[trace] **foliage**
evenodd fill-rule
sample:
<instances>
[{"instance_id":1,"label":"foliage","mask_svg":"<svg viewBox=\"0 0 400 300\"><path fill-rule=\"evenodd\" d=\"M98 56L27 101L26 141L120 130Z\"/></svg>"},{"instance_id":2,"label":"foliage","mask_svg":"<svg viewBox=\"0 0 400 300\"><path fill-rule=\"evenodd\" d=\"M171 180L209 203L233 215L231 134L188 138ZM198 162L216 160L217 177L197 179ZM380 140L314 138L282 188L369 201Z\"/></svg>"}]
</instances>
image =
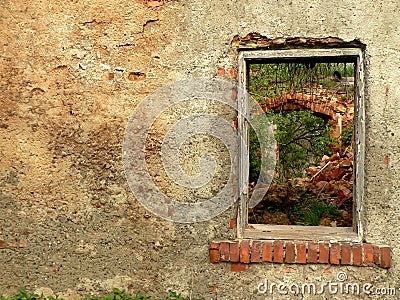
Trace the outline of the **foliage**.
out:
<instances>
[{"instance_id":1,"label":"foliage","mask_svg":"<svg viewBox=\"0 0 400 300\"><path fill-rule=\"evenodd\" d=\"M332 128L322 119L316 116L311 111L305 110L303 111L292 111L276 113L270 113L273 120L277 127L275 135L279 148L279 159L277 164L277 168L279 179L284 180L286 179L304 176L305 169L309 166L317 163L323 155L332 153L329 147L333 141L330 134Z\"/></svg>"},{"instance_id":2,"label":"foliage","mask_svg":"<svg viewBox=\"0 0 400 300\"><path fill-rule=\"evenodd\" d=\"M276 124L275 138L278 143L279 151L279 158L277 162L277 168L279 179L284 181L288 178L300 177L304 175L305 168L318 162L324 154L328 155L332 152L329 147L334 141L331 137L330 133L332 129L324 120L315 115L310 111L305 110L303 111L291 111L275 113L269 112L269 118ZM249 178L250 182L255 182L259 175L261 167L261 153L260 144L253 128L249 129L249 154L250 158L249 165L250 165ZM266 133L263 137L267 136Z\"/></svg>"},{"instance_id":3,"label":"foliage","mask_svg":"<svg viewBox=\"0 0 400 300\"><path fill-rule=\"evenodd\" d=\"M341 77L350 77L354 76L354 63L316 63L310 60L305 60L297 63L288 62L256 64L250 65L250 75L249 88L250 92L258 101L262 101L265 97L273 98L277 95L286 93L293 90L300 92L307 90L311 91L317 89L321 84L326 88L331 88L337 86Z\"/></svg>"},{"instance_id":4,"label":"foliage","mask_svg":"<svg viewBox=\"0 0 400 300\"><path fill-rule=\"evenodd\" d=\"M88 300L155 300L157 299L150 296L140 294L135 295L137 296L131 296L125 293L125 291L114 288L112 293L102 296L88 296L83 299ZM0 300L63 300L63 298L56 297L50 296L46 297L42 295L35 294L29 293L23 288L19 288L19 293L12 296L5 297L0 295ZM165 300L189 300L189 298L182 297L181 295L175 292L169 290L169 296L166 297Z\"/></svg>"},{"instance_id":5,"label":"foliage","mask_svg":"<svg viewBox=\"0 0 400 300\"><path fill-rule=\"evenodd\" d=\"M288 60L284 61L272 60L250 65L249 82L249 93L262 105L268 107L269 103L274 102L282 103L288 93L293 95L298 93L316 96L316 99L328 99L332 95L340 94L343 102L354 98L354 86L349 77L354 77L354 63L329 63L312 61L312 58L300 58L296 62ZM273 184L280 186L290 185L299 177L306 178L308 167L319 165L323 155L332 155L332 149L340 149L351 144L353 132L353 124L347 125L338 139L331 136L332 128L328 121L329 116L321 117L321 115L310 110L290 111L275 111L271 109L265 114L276 126L274 135L278 145L276 170ZM257 209L253 211L255 219L260 211L263 219L271 222L269 214L278 216L281 212L293 224L318 226L322 222L332 220L340 214L335 206L327 203L325 199L317 199L312 193L289 188L285 190L279 189L273 191L269 190L265 203L260 203ZM249 182L255 182L261 167L259 141L255 135L254 131L250 129L249 134ZM275 104L274 109L278 109Z\"/></svg>"},{"instance_id":6,"label":"foliage","mask_svg":"<svg viewBox=\"0 0 400 300\"><path fill-rule=\"evenodd\" d=\"M344 128L340 137L343 145L346 146L352 145L351 144L353 140L353 136L354 126L353 124L349 124L348 126Z\"/></svg>"},{"instance_id":7,"label":"foliage","mask_svg":"<svg viewBox=\"0 0 400 300\"><path fill-rule=\"evenodd\" d=\"M52 300L56 298L52 297L45 297L34 294L28 293L25 289L21 288L19 288L19 293L13 296L9 297L5 297L1 295L0 296L0 300L36 300L34 299Z\"/></svg>"},{"instance_id":8,"label":"foliage","mask_svg":"<svg viewBox=\"0 0 400 300\"><path fill-rule=\"evenodd\" d=\"M261 150L257 136L254 129L251 126L249 129L249 158L250 156L249 165L249 181L252 182L256 182L259 176L259 175L261 168Z\"/></svg>"},{"instance_id":9,"label":"foliage","mask_svg":"<svg viewBox=\"0 0 400 300\"><path fill-rule=\"evenodd\" d=\"M168 296L166 299L167 300L189 300L189 298L185 298L181 297L181 295L175 292L171 291L170 292L169 298Z\"/></svg>"},{"instance_id":10,"label":"foliage","mask_svg":"<svg viewBox=\"0 0 400 300\"><path fill-rule=\"evenodd\" d=\"M270 155L271 153L275 154L276 148L275 138L273 132L274 125L272 124L271 120L264 115L261 115L252 117L249 129L249 153L250 159L249 178L250 182L256 182L259 177L264 182L269 182L271 178L264 178L267 176L266 172L261 173L261 168L263 167L265 171L271 170L273 171L275 167L275 157ZM264 152L264 156L262 156L262 149Z\"/></svg>"},{"instance_id":11,"label":"foliage","mask_svg":"<svg viewBox=\"0 0 400 300\"><path fill-rule=\"evenodd\" d=\"M309 195L303 195L301 201L297 202L293 208L292 212L292 216L296 221L296 225L312 226L316 226L320 225L320 222L323 217L327 217L333 220L335 216L341 215L340 213L334 205L321 201Z\"/></svg>"}]
</instances>

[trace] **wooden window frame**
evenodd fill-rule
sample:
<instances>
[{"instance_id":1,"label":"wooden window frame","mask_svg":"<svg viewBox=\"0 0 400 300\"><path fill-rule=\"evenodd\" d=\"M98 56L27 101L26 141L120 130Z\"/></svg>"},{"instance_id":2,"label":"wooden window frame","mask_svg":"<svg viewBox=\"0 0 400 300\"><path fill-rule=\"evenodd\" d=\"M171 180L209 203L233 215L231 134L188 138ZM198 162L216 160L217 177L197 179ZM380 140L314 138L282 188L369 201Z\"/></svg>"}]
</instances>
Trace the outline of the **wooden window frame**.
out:
<instances>
[{"instance_id":1,"label":"wooden window frame","mask_svg":"<svg viewBox=\"0 0 400 300\"><path fill-rule=\"evenodd\" d=\"M365 145L365 115L364 92L364 54L361 48L332 48L328 49L296 49L274 50L246 50L240 51L238 57L239 83L241 88L238 97L238 130L244 141L248 141L248 123L249 111L247 95L250 63L290 59L311 58L329 58L333 59L348 58L355 59L355 113L354 117L355 131L355 140L353 178L353 227L336 227L314 226L284 225L248 224L248 185L249 163L248 145L239 142L239 199L237 223L237 235L239 239L296 240L309 240L359 242L363 242L363 228L361 220L364 191L364 167Z\"/></svg>"}]
</instances>

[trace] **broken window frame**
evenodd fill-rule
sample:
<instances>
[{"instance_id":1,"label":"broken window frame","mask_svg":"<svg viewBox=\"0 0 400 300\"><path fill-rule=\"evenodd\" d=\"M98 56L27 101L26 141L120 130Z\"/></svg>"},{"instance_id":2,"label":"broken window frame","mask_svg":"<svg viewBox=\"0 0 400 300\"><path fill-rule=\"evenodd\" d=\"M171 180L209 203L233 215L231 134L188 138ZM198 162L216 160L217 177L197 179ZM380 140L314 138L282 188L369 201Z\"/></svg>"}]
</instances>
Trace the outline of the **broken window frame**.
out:
<instances>
[{"instance_id":1,"label":"broken window frame","mask_svg":"<svg viewBox=\"0 0 400 300\"><path fill-rule=\"evenodd\" d=\"M306 59L314 58L319 59L354 59L355 63L355 96L354 129L355 133L353 171L353 227L336 227L314 226L288 225L248 224L248 202L249 158L248 145L239 142L239 199L237 223L237 235L239 239L243 238L258 239L311 240L361 242L363 238L363 229L361 219L364 190L364 172L365 138L364 69L364 56L361 48L333 48L331 49L296 49L274 50L241 50L238 55L239 69L239 83L241 88L238 97L238 127L239 135L248 142L248 126L249 110L247 97L250 63L260 63L270 61L275 62L287 60Z\"/></svg>"}]
</instances>

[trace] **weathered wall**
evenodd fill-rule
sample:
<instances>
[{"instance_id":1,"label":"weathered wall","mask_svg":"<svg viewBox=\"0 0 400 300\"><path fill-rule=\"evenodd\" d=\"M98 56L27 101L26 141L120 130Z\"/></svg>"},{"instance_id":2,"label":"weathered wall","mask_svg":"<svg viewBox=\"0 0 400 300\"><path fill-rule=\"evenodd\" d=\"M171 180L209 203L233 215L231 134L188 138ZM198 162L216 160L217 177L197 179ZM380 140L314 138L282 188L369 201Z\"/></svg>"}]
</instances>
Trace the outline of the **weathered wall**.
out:
<instances>
[{"instance_id":1,"label":"weathered wall","mask_svg":"<svg viewBox=\"0 0 400 300\"><path fill-rule=\"evenodd\" d=\"M0 293L14 293L19 286L32 290L47 288L68 297L109 291L113 286L163 297L169 289L208 299L254 299L258 283L267 278L276 282L284 280L319 282L323 279L332 281L339 270L346 271L351 281L366 282L385 287L399 287L400 197L399 151L400 131L397 103L399 98L400 64L400 5L397 0L381 1L326 1L314 0L250 1L205 1L199 0L159 2L155 1L1 1L1 82L0 132L1 136L0 251ZM253 265L244 273L232 273L228 264L210 264L208 254L209 242L214 239L235 238L235 232L229 228L229 220L235 215L234 208L210 221L188 225L168 222L146 211L132 195L125 180L121 158L124 128L136 105L157 88L180 79L191 77L216 77L218 68L226 68L225 80L231 80L229 72L236 64L236 58L231 55L230 44L235 35L243 36L254 31L269 37L339 37L348 41L357 39L366 45L367 70L366 87L366 159L365 198L363 216L367 242L391 245L392 249L392 269L342 267L307 265Z\"/></svg>"}]
</instances>

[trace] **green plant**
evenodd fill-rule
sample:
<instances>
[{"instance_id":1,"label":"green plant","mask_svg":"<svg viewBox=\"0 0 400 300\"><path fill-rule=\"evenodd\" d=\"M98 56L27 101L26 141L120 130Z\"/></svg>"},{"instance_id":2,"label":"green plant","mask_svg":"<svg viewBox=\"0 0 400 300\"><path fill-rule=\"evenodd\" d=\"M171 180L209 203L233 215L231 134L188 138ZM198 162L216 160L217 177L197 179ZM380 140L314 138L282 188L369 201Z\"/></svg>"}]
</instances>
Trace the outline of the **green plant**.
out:
<instances>
[{"instance_id":1,"label":"green plant","mask_svg":"<svg viewBox=\"0 0 400 300\"><path fill-rule=\"evenodd\" d=\"M185 298L181 296L182 295L172 291L169 291L169 295L170 293L169 297L166 298L166 300L189 300L189 298Z\"/></svg>"},{"instance_id":2,"label":"green plant","mask_svg":"<svg viewBox=\"0 0 400 300\"><path fill-rule=\"evenodd\" d=\"M154 300L156 299L149 296L141 294L138 294L132 298L131 296L125 293L125 290L120 290L114 287L112 293L108 294L104 296L89 296L84 299L87 300Z\"/></svg>"},{"instance_id":3,"label":"green plant","mask_svg":"<svg viewBox=\"0 0 400 300\"><path fill-rule=\"evenodd\" d=\"M341 140L343 145L346 146L347 146L351 145L353 138L354 125L352 123L350 124L344 128L340 137Z\"/></svg>"},{"instance_id":4,"label":"green plant","mask_svg":"<svg viewBox=\"0 0 400 300\"><path fill-rule=\"evenodd\" d=\"M306 168L317 163L325 153L329 155L331 151L329 147L333 142L330 133L333 128L322 119L307 110L302 111L292 111L276 113L270 112L271 117L277 127L275 137L278 143L279 155L277 166L278 176L281 181L285 181L286 179L304 176Z\"/></svg>"},{"instance_id":5,"label":"green plant","mask_svg":"<svg viewBox=\"0 0 400 300\"><path fill-rule=\"evenodd\" d=\"M249 91L257 100L262 102L265 97L273 98L278 95L293 91L302 92L305 90L316 90L321 84L326 88L331 88L336 87L339 83L341 77L354 77L354 63L319 63L309 60L304 60L295 63L291 62L270 63L260 64L254 64L250 65Z\"/></svg>"},{"instance_id":6,"label":"green plant","mask_svg":"<svg viewBox=\"0 0 400 300\"><path fill-rule=\"evenodd\" d=\"M332 219L333 221L334 217L340 215L340 213L334 205L325 202L317 199L309 195L306 194L301 197L301 201L298 202L293 208L292 217L296 219L296 225L313 226L318 226L322 218L326 217Z\"/></svg>"},{"instance_id":7,"label":"green plant","mask_svg":"<svg viewBox=\"0 0 400 300\"><path fill-rule=\"evenodd\" d=\"M125 290L120 290L116 288L113 288L112 293L102 296L98 296L96 295L92 296L88 296L83 299L88 300L155 300L157 299L147 295L142 294L138 294L135 296L131 296L126 293ZM28 293L24 288L19 288L19 293L12 296L7 297L0 295L0 300L62 300L64 299L57 296L53 297L53 296L44 297L43 295L34 294L32 293ZM165 300L189 300L189 298L182 297L181 295L173 291L169 291L169 296L166 297Z\"/></svg>"},{"instance_id":8,"label":"green plant","mask_svg":"<svg viewBox=\"0 0 400 300\"><path fill-rule=\"evenodd\" d=\"M28 293L25 289L21 288L19 288L19 293L11 297L8 297L0 296L0 300L30 300L43 299L47 299L35 294Z\"/></svg>"},{"instance_id":9,"label":"green plant","mask_svg":"<svg viewBox=\"0 0 400 300\"><path fill-rule=\"evenodd\" d=\"M261 170L262 164L265 171L274 169L274 162L275 158L270 155L271 152L275 152L275 142L273 134L270 120L265 118L265 115L252 117L251 126L249 126L249 166L250 164L249 173L249 182L256 182L259 177ZM264 172L262 175L264 181L268 175ZM261 151L264 151L264 156L263 156Z\"/></svg>"}]
</instances>

